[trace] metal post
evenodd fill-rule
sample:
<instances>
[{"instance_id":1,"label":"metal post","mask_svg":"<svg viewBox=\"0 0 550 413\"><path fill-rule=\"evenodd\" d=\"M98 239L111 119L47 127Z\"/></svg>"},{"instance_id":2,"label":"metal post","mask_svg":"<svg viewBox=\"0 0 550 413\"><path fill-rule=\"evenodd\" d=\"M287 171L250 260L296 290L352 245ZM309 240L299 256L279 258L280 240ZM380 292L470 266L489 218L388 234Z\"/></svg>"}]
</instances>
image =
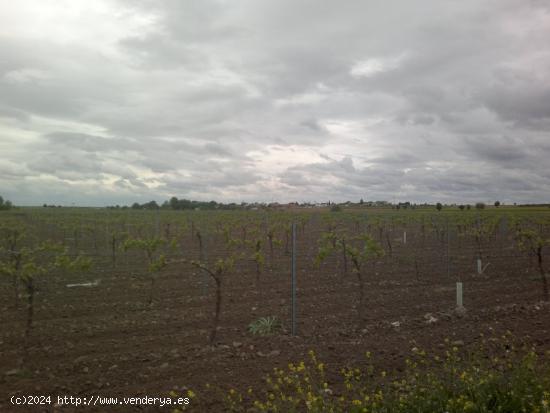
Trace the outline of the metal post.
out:
<instances>
[{"instance_id":1,"label":"metal post","mask_svg":"<svg viewBox=\"0 0 550 413\"><path fill-rule=\"evenodd\" d=\"M447 273L449 279L450 277L451 268L450 261L450 235L449 222L447 217L446 228L447 226Z\"/></svg>"},{"instance_id":2,"label":"metal post","mask_svg":"<svg viewBox=\"0 0 550 413\"><path fill-rule=\"evenodd\" d=\"M128 267L128 250L124 249L124 255L123 253L124 259L124 266L127 267ZM130 238L130 226L127 220L124 224L126 232L128 238ZM128 219L128 216L125 218Z\"/></svg>"},{"instance_id":3,"label":"metal post","mask_svg":"<svg viewBox=\"0 0 550 413\"><path fill-rule=\"evenodd\" d=\"M155 227L155 231L156 233L155 235L158 239L160 236L160 209L158 209L156 210Z\"/></svg>"},{"instance_id":4,"label":"metal post","mask_svg":"<svg viewBox=\"0 0 550 413\"><path fill-rule=\"evenodd\" d=\"M456 306L458 309L462 309L463 307L463 286L462 282L457 282L456 285Z\"/></svg>"},{"instance_id":5,"label":"metal post","mask_svg":"<svg viewBox=\"0 0 550 413\"><path fill-rule=\"evenodd\" d=\"M207 237L206 230L204 230L204 236L201 232L201 238L202 236L201 242L200 259L203 264L207 265L208 260L207 249ZM202 295L206 295L208 292L208 288L209 276L206 270L201 270L203 275L202 286L201 291L202 289Z\"/></svg>"},{"instance_id":6,"label":"metal post","mask_svg":"<svg viewBox=\"0 0 550 413\"><path fill-rule=\"evenodd\" d=\"M291 332L294 337L297 333L296 324L296 225L294 222L292 225L292 241L291 276L291 324L292 322Z\"/></svg>"}]
</instances>

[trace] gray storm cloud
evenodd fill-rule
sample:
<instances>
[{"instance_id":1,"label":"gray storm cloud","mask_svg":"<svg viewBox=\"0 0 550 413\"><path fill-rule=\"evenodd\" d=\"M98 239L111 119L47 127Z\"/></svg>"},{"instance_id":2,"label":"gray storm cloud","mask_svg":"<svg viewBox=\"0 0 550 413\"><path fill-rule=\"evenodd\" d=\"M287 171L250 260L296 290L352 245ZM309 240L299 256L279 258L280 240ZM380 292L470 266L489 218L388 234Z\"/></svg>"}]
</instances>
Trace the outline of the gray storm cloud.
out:
<instances>
[{"instance_id":1,"label":"gray storm cloud","mask_svg":"<svg viewBox=\"0 0 550 413\"><path fill-rule=\"evenodd\" d=\"M98 205L165 199L174 196L204 200L233 201L311 201L371 199L460 202L499 200L507 202L545 202L550 196L550 177L546 163L550 156L550 10L546 2L517 0L396 2L237 1L133 1L100 0L92 2L21 0L0 5L0 194L20 204L67 203Z\"/></svg>"}]
</instances>

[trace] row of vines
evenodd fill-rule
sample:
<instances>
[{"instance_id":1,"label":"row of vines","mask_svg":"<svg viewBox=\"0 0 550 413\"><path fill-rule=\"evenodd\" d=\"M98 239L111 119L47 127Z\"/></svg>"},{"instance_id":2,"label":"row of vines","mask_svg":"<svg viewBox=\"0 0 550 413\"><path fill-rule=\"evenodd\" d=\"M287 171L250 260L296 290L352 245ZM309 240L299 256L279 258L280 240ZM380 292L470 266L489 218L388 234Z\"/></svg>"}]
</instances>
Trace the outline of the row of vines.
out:
<instances>
[{"instance_id":1,"label":"row of vines","mask_svg":"<svg viewBox=\"0 0 550 413\"><path fill-rule=\"evenodd\" d=\"M147 282L143 305L148 308L163 298L157 294L158 277L169 268L181 268L181 272L195 274L204 286L203 293L212 295L214 304L209 341L215 342L223 306L224 288L236 278L253 273L249 288L262 292L262 278L276 274L285 283L290 270L292 223L296 223L300 266L308 271L331 272L344 279L353 278L358 287L353 306L360 322L368 308L364 293L369 279L381 263L403 262L414 282L423 282L425 274L438 272L450 282L457 281L470 274L485 276L499 259L524 259L539 275L542 299L549 300L549 290L545 271L546 249L550 243L550 214L543 212L504 210L445 212L423 210L413 211L375 211L365 210L345 212L201 211L117 211L86 209L43 210L30 208L6 212L0 216L0 275L11 295L1 299L13 301L12 308L25 318L25 330L21 333L25 344L31 335L36 310L34 304L37 283L47 284L50 277L63 277L68 280L94 276L109 277L112 270L138 272ZM439 259L435 261L425 258L435 254Z\"/></svg>"}]
</instances>

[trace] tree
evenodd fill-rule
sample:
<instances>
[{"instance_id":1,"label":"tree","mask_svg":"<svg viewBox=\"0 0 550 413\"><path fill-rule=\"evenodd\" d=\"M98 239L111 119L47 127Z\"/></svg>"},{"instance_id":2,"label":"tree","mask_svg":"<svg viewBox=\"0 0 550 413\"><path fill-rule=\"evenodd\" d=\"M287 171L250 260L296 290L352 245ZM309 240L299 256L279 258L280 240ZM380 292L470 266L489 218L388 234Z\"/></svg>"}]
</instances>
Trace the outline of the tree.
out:
<instances>
[{"instance_id":1,"label":"tree","mask_svg":"<svg viewBox=\"0 0 550 413\"><path fill-rule=\"evenodd\" d=\"M141 205L141 208L155 210L160 208L156 201L153 200Z\"/></svg>"},{"instance_id":2,"label":"tree","mask_svg":"<svg viewBox=\"0 0 550 413\"><path fill-rule=\"evenodd\" d=\"M498 200L494 202L494 206L498 208L501 204L500 201L498 201Z\"/></svg>"},{"instance_id":3,"label":"tree","mask_svg":"<svg viewBox=\"0 0 550 413\"><path fill-rule=\"evenodd\" d=\"M359 318L362 320L364 303L364 285L365 287L364 270L365 264L375 259L384 255L384 250L377 242L366 234L355 238L346 242L345 238L336 238L336 242L331 236L326 237L326 242L320 249L316 260L318 264L327 257L334 250L339 250L343 252L345 256L349 256L353 267L353 272L356 276L359 284L359 289L358 310Z\"/></svg>"},{"instance_id":4,"label":"tree","mask_svg":"<svg viewBox=\"0 0 550 413\"><path fill-rule=\"evenodd\" d=\"M550 300L548 283L543 266L543 251L546 246L550 245L550 239L544 239L540 233L532 229L520 229L517 233L516 239L520 250L526 251L531 254L537 257L537 261L543 292L543 298L546 302Z\"/></svg>"},{"instance_id":5,"label":"tree","mask_svg":"<svg viewBox=\"0 0 550 413\"><path fill-rule=\"evenodd\" d=\"M255 263L256 269L256 282L257 288L259 288L260 278L261 273L265 263L265 257L262 250L262 239L258 239L254 241L252 240L245 244L253 247L253 253L251 256Z\"/></svg>"},{"instance_id":6,"label":"tree","mask_svg":"<svg viewBox=\"0 0 550 413\"><path fill-rule=\"evenodd\" d=\"M362 248L358 248L351 246L348 244L344 244L344 247L351 259L353 270L356 275L359 282L359 315L361 318L363 314L364 294L364 273L363 269L365 264L373 259L380 257L384 255L384 251L381 246L368 235L364 235L361 239L362 244L363 242Z\"/></svg>"},{"instance_id":7,"label":"tree","mask_svg":"<svg viewBox=\"0 0 550 413\"><path fill-rule=\"evenodd\" d=\"M483 219L479 218L478 219L475 224L469 231L470 234L473 235L475 242L477 251L478 269L478 273L481 274L483 273L485 269L489 264L482 268L483 248L484 244L490 237L494 233L496 226L496 222L494 219L490 219L487 217Z\"/></svg>"},{"instance_id":8,"label":"tree","mask_svg":"<svg viewBox=\"0 0 550 413\"><path fill-rule=\"evenodd\" d=\"M19 247L25 233L25 226L18 224L4 224L0 229L0 238L1 242L0 247L0 255L4 258L0 262L0 274L9 275L12 279L12 286L14 291L15 307L19 308L19 271L21 267L21 262L22 258Z\"/></svg>"},{"instance_id":9,"label":"tree","mask_svg":"<svg viewBox=\"0 0 550 413\"><path fill-rule=\"evenodd\" d=\"M270 255L270 264L271 270L273 270L274 258L274 244L276 244L280 245L281 241L275 238L275 236L276 226L270 226L267 231L267 236L269 245Z\"/></svg>"},{"instance_id":10,"label":"tree","mask_svg":"<svg viewBox=\"0 0 550 413\"><path fill-rule=\"evenodd\" d=\"M234 268L234 257L230 257L225 259L218 259L212 267L203 262L197 261L191 261L192 265L208 273L212 277L215 282L216 287L215 294L216 294L214 318L212 328L209 339L210 344L214 343L216 336L221 312L222 298L222 289L223 281L226 277Z\"/></svg>"},{"instance_id":11,"label":"tree","mask_svg":"<svg viewBox=\"0 0 550 413\"><path fill-rule=\"evenodd\" d=\"M147 271L150 278L150 286L148 300L148 305L152 305L153 301L153 296L156 278L158 274L166 265L166 260L165 255L158 252L161 246L165 245L165 240L160 238L139 239L129 238L124 242L123 246L124 250L133 249L137 249L143 251L147 259L148 265Z\"/></svg>"},{"instance_id":12,"label":"tree","mask_svg":"<svg viewBox=\"0 0 550 413\"><path fill-rule=\"evenodd\" d=\"M25 341L29 338L33 323L34 313L35 280L37 277L50 275L59 270L80 271L89 269L91 265L91 260L80 255L75 257L71 257L68 252L68 248L62 246L61 244L49 242L43 242L31 247L24 247L14 252L17 256L16 260L4 262L0 262L0 274L15 275L24 285L27 295L27 316L25 332Z\"/></svg>"},{"instance_id":13,"label":"tree","mask_svg":"<svg viewBox=\"0 0 550 413\"><path fill-rule=\"evenodd\" d=\"M475 204L475 208L480 210L485 208L485 203L481 202L479 202Z\"/></svg>"},{"instance_id":14,"label":"tree","mask_svg":"<svg viewBox=\"0 0 550 413\"><path fill-rule=\"evenodd\" d=\"M116 268L116 254L119 244L125 240L128 236L128 233L124 231L119 231L113 230L108 234L109 238L109 241L111 249L111 254L112 266Z\"/></svg>"},{"instance_id":15,"label":"tree","mask_svg":"<svg viewBox=\"0 0 550 413\"><path fill-rule=\"evenodd\" d=\"M436 205L436 209L439 211L441 211L443 207L443 206L439 201Z\"/></svg>"},{"instance_id":16,"label":"tree","mask_svg":"<svg viewBox=\"0 0 550 413\"><path fill-rule=\"evenodd\" d=\"M178 209L178 198L176 197L172 197L169 202L170 207L175 210Z\"/></svg>"},{"instance_id":17,"label":"tree","mask_svg":"<svg viewBox=\"0 0 550 413\"><path fill-rule=\"evenodd\" d=\"M0 210L7 210L11 209L13 205L12 205L11 201L7 200L4 200L2 196L0 196Z\"/></svg>"},{"instance_id":18,"label":"tree","mask_svg":"<svg viewBox=\"0 0 550 413\"><path fill-rule=\"evenodd\" d=\"M319 242L319 250L316 259L316 265L319 266L321 262L325 260L330 254L340 251L342 252L343 260L343 264L344 274L347 274L347 256L346 239L345 235L338 235L335 231L331 224L329 232L323 234ZM338 260L335 261L336 265L336 271L338 271Z\"/></svg>"},{"instance_id":19,"label":"tree","mask_svg":"<svg viewBox=\"0 0 550 413\"><path fill-rule=\"evenodd\" d=\"M459 204L459 209L462 210L466 209L465 208L465 205L461 204L460 206Z\"/></svg>"}]
</instances>

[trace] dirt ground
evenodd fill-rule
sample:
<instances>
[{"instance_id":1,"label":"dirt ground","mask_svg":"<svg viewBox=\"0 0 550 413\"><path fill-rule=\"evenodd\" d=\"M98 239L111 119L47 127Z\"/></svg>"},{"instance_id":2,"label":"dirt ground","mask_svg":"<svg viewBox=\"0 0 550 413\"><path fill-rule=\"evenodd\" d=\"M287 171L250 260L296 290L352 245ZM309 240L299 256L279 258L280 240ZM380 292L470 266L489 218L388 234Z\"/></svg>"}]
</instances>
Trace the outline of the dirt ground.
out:
<instances>
[{"instance_id":1,"label":"dirt ground","mask_svg":"<svg viewBox=\"0 0 550 413\"><path fill-rule=\"evenodd\" d=\"M390 371L403 369L405 357L414 345L438 352L446 337L467 347L479 341L480 335L510 333L535 345L540 352L550 349L550 307L541 302L541 288L532 259L516 252L510 239L496 242L484 251L484 261L490 264L483 275L475 274L475 251L467 243L452 245L450 260L445 257L445 249L433 238L422 247L418 277L408 256L412 246L419 242L419 234L410 234L407 245L396 241L391 256L387 255L365 269L366 285L365 319L359 321L357 311L357 282L354 274L343 274L342 261L328 260L318 268L313 265L317 233L299 235L298 274L298 337L290 336L290 257L278 247L273 266L262 273L259 292L255 287L255 266L250 260L242 260L224 284L221 322L215 345L207 345L214 304L213 283L203 286L204 277L188 264L172 264L159 276L153 307L147 307L148 279L141 273L143 265L137 258L123 260L113 269L107 258L89 274L74 276L56 276L39 281L34 329L27 350L23 347L24 307L14 308L13 293L7 281L0 286L0 412L75 411L171 411L167 408L125 406L114 408L33 406L17 407L10 404L11 395L137 396L168 397L171 390L184 394L189 388L199 395L192 401L188 411L224 411L217 388L246 390L249 386L260 387L264 376L277 367L284 368L288 363L307 359L308 350L313 350L326 364L330 380L336 380L338 370L345 365L362 366L365 362L365 351L373 353L376 366ZM247 329L248 324L260 316L275 315L282 320L284 331L268 337L253 336ZM455 283L459 278L464 284L465 315L455 314ZM67 288L65 284L98 279L98 286ZM190 239L188 253L197 256L197 247ZM216 256L213 245L209 256Z\"/></svg>"}]
</instances>

